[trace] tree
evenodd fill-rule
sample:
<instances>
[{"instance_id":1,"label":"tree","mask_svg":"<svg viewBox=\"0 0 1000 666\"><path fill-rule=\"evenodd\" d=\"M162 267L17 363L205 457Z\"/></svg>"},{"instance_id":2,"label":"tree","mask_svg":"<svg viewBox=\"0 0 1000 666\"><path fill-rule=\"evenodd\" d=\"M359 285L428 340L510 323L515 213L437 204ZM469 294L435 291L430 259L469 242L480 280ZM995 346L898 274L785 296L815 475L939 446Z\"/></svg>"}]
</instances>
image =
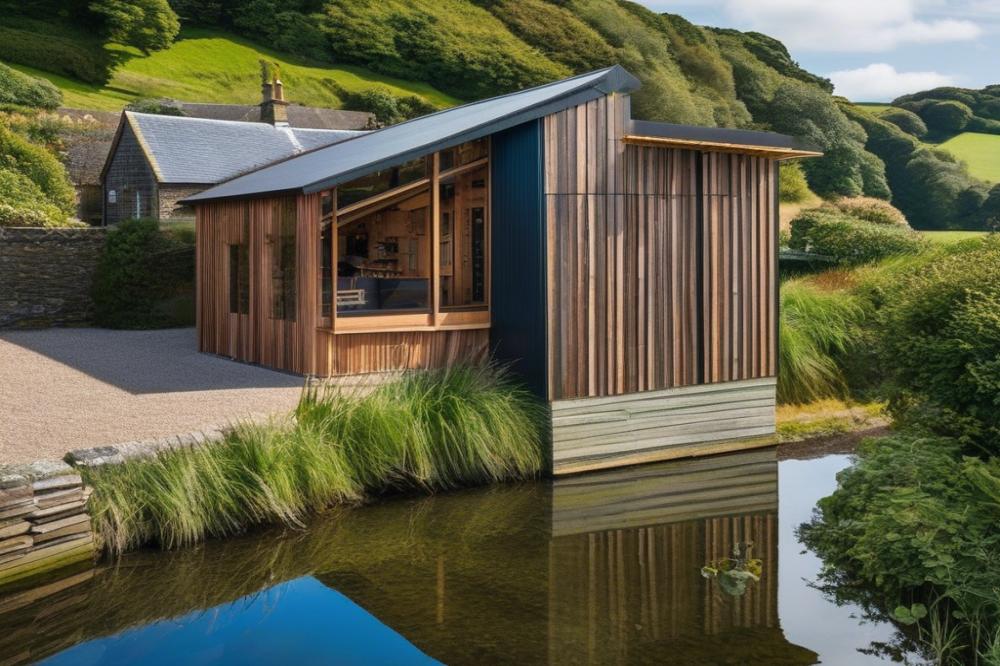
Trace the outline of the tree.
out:
<instances>
[{"instance_id":1,"label":"tree","mask_svg":"<svg viewBox=\"0 0 1000 666\"><path fill-rule=\"evenodd\" d=\"M167 48L173 41L180 29L180 24L177 16L166 0L96 0L89 5L90 11L103 18L104 30L107 39L112 42L136 47L145 54Z\"/></svg>"},{"instance_id":2,"label":"tree","mask_svg":"<svg viewBox=\"0 0 1000 666\"><path fill-rule=\"evenodd\" d=\"M939 136L950 136L962 132L973 116L972 110L966 105L959 101L949 100L931 103L920 110L920 114L930 132Z\"/></svg>"},{"instance_id":3,"label":"tree","mask_svg":"<svg viewBox=\"0 0 1000 666\"><path fill-rule=\"evenodd\" d=\"M902 108L892 108L880 114L880 118L884 120L892 123L908 134L915 137L920 138L924 137L928 132L928 127L921 118L917 114Z\"/></svg>"}]
</instances>

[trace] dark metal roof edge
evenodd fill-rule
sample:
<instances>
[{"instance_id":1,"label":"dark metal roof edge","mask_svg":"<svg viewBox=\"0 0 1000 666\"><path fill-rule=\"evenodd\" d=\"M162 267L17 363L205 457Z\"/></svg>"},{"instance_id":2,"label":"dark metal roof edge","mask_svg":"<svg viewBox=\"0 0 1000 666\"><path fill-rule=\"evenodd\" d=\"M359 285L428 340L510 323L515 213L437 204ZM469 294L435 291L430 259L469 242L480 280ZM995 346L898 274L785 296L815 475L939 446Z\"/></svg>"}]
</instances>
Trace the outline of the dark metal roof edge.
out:
<instances>
[{"instance_id":1,"label":"dark metal roof edge","mask_svg":"<svg viewBox=\"0 0 1000 666\"><path fill-rule=\"evenodd\" d=\"M689 141L702 141L733 144L785 150L811 151L820 152L814 147L806 144L793 136L767 131L685 125L633 119L628 126L628 134Z\"/></svg>"},{"instance_id":2,"label":"dark metal roof edge","mask_svg":"<svg viewBox=\"0 0 1000 666\"><path fill-rule=\"evenodd\" d=\"M596 70L520 91L504 94L439 111L391 126L397 128L406 124L444 114L466 106L481 104L524 92L588 77L603 71L604 75L595 81L568 91L559 97L537 106L533 106L465 132L450 136L447 140L428 143L380 161L370 163L332 177L309 183L293 190L309 193L320 191L364 174L407 161L416 157L488 135L569 107L615 92L632 92L641 85L640 81L621 66L616 64L603 70ZM376 136L385 129L349 138L344 142L314 149L236 176L216 185L221 186L236 179L319 150L327 149L346 142L358 140L364 136ZM211 189L178 202L191 203L251 195L210 195ZM269 193L289 190L256 191L252 195L265 195Z\"/></svg>"},{"instance_id":3,"label":"dark metal roof edge","mask_svg":"<svg viewBox=\"0 0 1000 666\"><path fill-rule=\"evenodd\" d=\"M585 88L568 95L505 117L466 131L449 136L447 140L432 142L398 154L384 160L368 164L320 181L316 181L302 187L302 191L307 194L327 189L380 169L395 165L435 152L502 131L523 123L538 119L556 111L600 98L608 93L592 88Z\"/></svg>"}]
</instances>

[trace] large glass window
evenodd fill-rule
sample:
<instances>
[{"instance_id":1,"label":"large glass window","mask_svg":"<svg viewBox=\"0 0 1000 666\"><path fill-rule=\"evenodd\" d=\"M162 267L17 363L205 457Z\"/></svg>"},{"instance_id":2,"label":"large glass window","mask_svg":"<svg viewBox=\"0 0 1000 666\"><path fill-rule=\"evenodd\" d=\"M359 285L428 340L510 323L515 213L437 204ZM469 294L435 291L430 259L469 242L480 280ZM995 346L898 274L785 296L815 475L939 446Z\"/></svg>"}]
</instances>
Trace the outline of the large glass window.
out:
<instances>
[{"instance_id":1,"label":"large glass window","mask_svg":"<svg viewBox=\"0 0 1000 666\"><path fill-rule=\"evenodd\" d=\"M336 298L338 316L343 315L398 311L427 311L430 306L429 300L431 275L430 242L430 192L426 189L419 193L337 222L337 275Z\"/></svg>"},{"instance_id":2,"label":"large glass window","mask_svg":"<svg viewBox=\"0 0 1000 666\"><path fill-rule=\"evenodd\" d=\"M337 187L337 208L343 208L386 191L420 180L428 176L428 160L424 158L419 158L394 167L375 172L341 185Z\"/></svg>"},{"instance_id":3,"label":"large glass window","mask_svg":"<svg viewBox=\"0 0 1000 666\"><path fill-rule=\"evenodd\" d=\"M455 167L466 165L488 156L488 152L489 138L484 138L477 140L468 142L440 152L439 167L441 171L446 171Z\"/></svg>"},{"instance_id":4,"label":"large glass window","mask_svg":"<svg viewBox=\"0 0 1000 666\"><path fill-rule=\"evenodd\" d=\"M486 303L487 244L487 167L481 167L443 179L440 184L440 303L442 308L480 306Z\"/></svg>"}]
</instances>

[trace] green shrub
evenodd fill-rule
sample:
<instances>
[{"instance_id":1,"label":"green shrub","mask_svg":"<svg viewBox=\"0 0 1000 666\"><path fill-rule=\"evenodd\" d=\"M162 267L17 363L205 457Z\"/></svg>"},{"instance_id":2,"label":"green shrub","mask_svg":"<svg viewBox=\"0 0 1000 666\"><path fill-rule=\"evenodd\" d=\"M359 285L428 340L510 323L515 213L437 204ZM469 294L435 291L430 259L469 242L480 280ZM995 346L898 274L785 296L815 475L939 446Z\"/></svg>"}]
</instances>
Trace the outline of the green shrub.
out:
<instances>
[{"instance_id":1,"label":"green shrub","mask_svg":"<svg viewBox=\"0 0 1000 666\"><path fill-rule=\"evenodd\" d=\"M155 220L143 219L124 221L110 232L95 273L93 291L95 322L99 325L111 328L153 328L189 325L193 323L192 313L178 308L178 300L190 302L194 280L194 246L172 234L161 232Z\"/></svg>"},{"instance_id":2,"label":"green shrub","mask_svg":"<svg viewBox=\"0 0 1000 666\"><path fill-rule=\"evenodd\" d=\"M811 194L801 164L797 162L786 162L781 164L779 172L779 192L781 202L788 203L796 203L804 201Z\"/></svg>"},{"instance_id":3,"label":"green shrub","mask_svg":"<svg viewBox=\"0 0 1000 666\"><path fill-rule=\"evenodd\" d=\"M802 212L792 221L790 247L796 249L830 257L842 265L857 265L876 261L896 255L919 252L927 244L919 235L906 228L864 221L831 208L825 207Z\"/></svg>"},{"instance_id":4,"label":"green shrub","mask_svg":"<svg viewBox=\"0 0 1000 666\"><path fill-rule=\"evenodd\" d=\"M844 292L824 290L802 279L783 281L780 290L778 401L787 404L802 404L823 398L843 396L847 388L837 360L848 352L855 330L860 322L863 310L853 297Z\"/></svg>"},{"instance_id":5,"label":"green shrub","mask_svg":"<svg viewBox=\"0 0 1000 666\"><path fill-rule=\"evenodd\" d=\"M75 78L88 83L103 85L110 80L114 62L111 53L105 50L101 42L84 34L69 36L54 30L52 25L39 21L22 21L17 25L25 24L31 29L24 29L10 25L0 25L0 59L25 65Z\"/></svg>"},{"instance_id":6,"label":"green shrub","mask_svg":"<svg viewBox=\"0 0 1000 666\"><path fill-rule=\"evenodd\" d=\"M831 205L838 210L852 217L872 223L892 226L905 227L909 226L904 214L890 203L884 200L871 197L843 197L832 200Z\"/></svg>"},{"instance_id":7,"label":"green shrub","mask_svg":"<svg viewBox=\"0 0 1000 666\"><path fill-rule=\"evenodd\" d=\"M231 535L261 523L280 522L297 526L310 513L341 503L355 503L388 491L437 489L533 477L543 469L543 410L530 393L514 385L498 370L482 367L465 367L448 370L411 373L367 392L351 392L334 387L306 389L292 419L261 424L240 424L220 444L166 453L153 460L143 460L85 471L87 483L95 490L91 502L93 521L106 549L116 554L149 543L172 549L207 538Z\"/></svg>"},{"instance_id":8,"label":"green shrub","mask_svg":"<svg viewBox=\"0 0 1000 666\"><path fill-rule=\"evenodd\" d=\"M949 648L937 647L937 663L975 663L976 652L989 650L1000 626L1000 594L996 593L1000 573L1000 531L996 530L996 513L1000 498L1000 460L962 459L960 445L949 439L903 434L894 437L867 441L858 450L856 464L839 474L836 493L820 501L814 519L799 529L801 540L825 561L821 577L827 589L838 601L859 603L874 619L894 619L907 625L920 618L898 610L930 605L958 634L958 640ZM932 627L921 626L917 636L927 636Z\"/></svg>"},{"instance_id":9,"label":"green shrub","mask_svg":"<svg viewBox=\"0 0 1000 666\"><path fill-rule=\"evenodd\" d=\"M902 108L891 108L878 115L880 118L895 125L908 134L917 138L922 138L928 134L928 127L921 118L917 114Z\"/></svg>"},{"instance_id":10,"label":"green shrub","mask_svg":"<svg viewBox=\"0 0 1000 666\"><path fill-rule=\"evenodd\" d=\"M53 109L57 108L62 102L62 92L55 86L46 80L26 75L0 63L0 104L9 104L34 108Z\"/></svg>"},{"instance_id":11,"label":"green shrub","mask_svg":"<svg viewBox=\"0 0 1000 666\"><path fill-rule=\"evenodd\" d=\"M920 423L996 454L1000 453L1000 241L990 239L970 246L971 250L955 251L905 278L881 307L878 333L885 365L890 374L888 383L891 411L899 421Z\"/></svg>"},{"instance_id":12,"label":"green shrub","mask_svg":"<svg viewBox=\"0 0 1000 666\"><path fill-rule=\"evenodd\" d=\"M44 195L44 200L60 209L67 215L71 215L75 209L75 191L64 167L59 160L43 147L32 143L25 138L0 125L0 168L16 171L32 181Z\"/></svg>"},{"instance_id":13,"label":"green shrub","mask_svg":"<svg viewBox=\"0 0 1000 666\"><path fill-rule=\"evenodd\" d=\"M393 124L431 113L437 110L434 106L415 95L397 96L385 87L373 87L357 92L352 92L342 89L338 91L338 95L343 101L345 109L370 112L374 114L377 126L384 126Z\"/></svg>"},{"instance_id":14,"label":"green shrub","mask_svg":"<svg viewBox=\"0 0 1000 666\"><path fill-rule=\"evenodd\" d=\"M43 192L35 183L17 171L0 167L0 227L25 226L58 227L71 225L68 216L58 207L48 202Z\"/></svg>"},{"instance_id":15,"label":"green shrub","mask_svg":"<svg viewBox=\"0 0 1000 666\"><path fill-rule=\"evenodd\" d=\"M928 104L919 110L919 115L924 121L930 133L937 136L949 136L962 132L973 116L972 110L960 101L948 100Z\"/></svg>"}]
</instances>

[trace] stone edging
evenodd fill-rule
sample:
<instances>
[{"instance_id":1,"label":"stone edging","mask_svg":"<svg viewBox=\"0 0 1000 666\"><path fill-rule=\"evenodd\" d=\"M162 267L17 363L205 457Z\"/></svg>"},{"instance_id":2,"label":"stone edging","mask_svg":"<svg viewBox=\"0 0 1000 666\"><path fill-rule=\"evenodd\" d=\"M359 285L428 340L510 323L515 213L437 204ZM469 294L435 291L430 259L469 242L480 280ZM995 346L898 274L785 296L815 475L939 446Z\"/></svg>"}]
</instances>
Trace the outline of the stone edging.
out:
<instances>
[{"instance_id":1,"label":"stone edging","mask_svg":"<svg viewBox=\"0 0 1000 666\"><path fill-rule=\"evenodd\" d=\"M72 467L96 467L112 464L120 464L130 460L151 459L166 451L196 448L208 444L220 441L224 438L226 431L221 428L208 428L170 437L128 442L83 449L77 449L67 453L63 460Z\"/></svg>"}]
</instances>

